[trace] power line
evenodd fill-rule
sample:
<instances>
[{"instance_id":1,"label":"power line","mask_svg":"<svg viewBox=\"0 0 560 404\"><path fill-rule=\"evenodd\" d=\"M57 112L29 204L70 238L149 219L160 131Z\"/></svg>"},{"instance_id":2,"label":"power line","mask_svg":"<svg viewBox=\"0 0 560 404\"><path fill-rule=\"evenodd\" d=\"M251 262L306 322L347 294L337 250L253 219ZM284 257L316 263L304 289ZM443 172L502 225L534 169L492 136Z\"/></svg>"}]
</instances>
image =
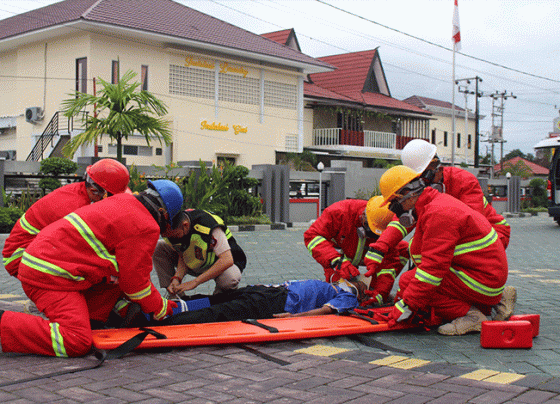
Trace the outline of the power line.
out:
<instances>
[{"instance_id":1,"label":"power line","mask_svg":"<svg viewBox=\"0 0 560 404\"><path fill-rule=\"evenodd\" d=\"M388 26L364 17L328 3L322 0L314 0L317 2L328 6L355 17L393 31L406 36L420 41L439 48L448 51L452 52L452 49L435 43L394 28ZM469 55L461 52L456 52L468 58L469 58L511 71L532 77L541 79L557 83L560 83L560 80L555 80L547 77L541 76L505 66L494 62L488 61L484 59Z\"/></svg>"}]
</instances>

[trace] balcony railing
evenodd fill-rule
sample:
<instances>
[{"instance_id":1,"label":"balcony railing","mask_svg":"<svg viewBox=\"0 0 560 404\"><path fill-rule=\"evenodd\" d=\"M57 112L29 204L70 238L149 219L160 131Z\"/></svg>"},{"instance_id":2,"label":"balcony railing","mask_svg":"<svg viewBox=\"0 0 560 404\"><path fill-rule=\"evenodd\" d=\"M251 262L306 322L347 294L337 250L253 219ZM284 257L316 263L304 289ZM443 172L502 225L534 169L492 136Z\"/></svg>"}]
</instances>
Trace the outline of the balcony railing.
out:
<instances>
[{"instance_id":1,"label":"balcony railing","mask_svg":"<svg viewBox=\"0 0 560 404\"><path fill-rule=\"evenodd\" d=\"M403 148L398 146L402 143L399 138L395 133L376 131L351 131L338 128L326 128L322 129L313 129L313 146L326 146L341 145L358 146L376 148L392 149Z\"/></svg>"}]
</instances>

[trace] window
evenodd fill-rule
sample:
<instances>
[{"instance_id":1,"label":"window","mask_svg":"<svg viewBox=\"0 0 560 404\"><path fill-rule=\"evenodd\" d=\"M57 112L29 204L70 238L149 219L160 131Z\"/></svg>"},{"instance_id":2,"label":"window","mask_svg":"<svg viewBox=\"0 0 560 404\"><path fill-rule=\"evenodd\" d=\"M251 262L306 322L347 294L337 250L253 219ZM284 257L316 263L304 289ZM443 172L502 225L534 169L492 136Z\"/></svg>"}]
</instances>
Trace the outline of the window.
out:
<instances>
[{"instance_id":1,"label":"window","mask_svg":"<svg viewBox=\"0 0 560 404\"><path fill-rule=\"evenodd\" d=\"M448 145L448 132L446 131L444 131L444 137L443 141L444 143L444 147L447 147Z\"/></svg>"},{"instance_id":2,"label":"window","mask_svg":"<svg viewBox=\"0 0 560 404\"><path fill-rule=\"evenodd\" d=\"M124 145L123 146L123 154L130 155L138 155L138 146Z\"/></svg>"},{"instance_id":3,"label":"window","mask_svg":"<svg viewBox=\"0 0 560 404\"><path fill-rule=\"evenodd\" d=\"M436 129L433 129L431 135L431 142L432 144L436 144Z\"/></svg>"},{"instance_id":4,"label":"window","mask_svg":"<svg viewBox=\"0 0 560 404\"><path fill-rule=\"evenodd\" d=\"M119 62L118 60L114 60L112 61L111 70L111 83L113 84L117 84L119 81L120 76L119 73L120 67Z\"/></svg>"},{"instance_id":5,"label":"window","mask_svg":"<svg viewBox=\"0 0 560 404\"><path fill-rule=\"evenodd\" d=\"M103 146L101 145L97 145L97 151L98 153L102 153L103 151Z\"/></svg>"},{"instance_id":6,"label":"window","mask_svg":"<svg viewBox=\"0 0 560 404\"><path fill-rule=\"evenodd\" d=\"M461 148L461 134L459 133L457 133L457 144L456 148Z\"/></svg>"},{"instance_id":7,"label":"window","mask_svg":"<svg viewBox=\"0 0 560 404\"><path fill-rule=\"evenodd\" d=\"M232 157L221 156L217 156L217 165L219 168L223 168L225 166L226 162L230 164L231 165L235 165L236 161L236 158Z\"/></svg>"},{"instance_id":8,"label":"window","mask_svg":"<svg viewBox=\"0 0 560 404\"><path fill-rule=\"evenodd\" d=\"M130 155L147 156L151 157L153 153L151 146L143 146L127 145L123 145L122 148L123 155ZM114 155L117 153L117 149L116 144L109 144L108 151L109 154Z\"/></svg>"},{"instance_id":9,"label":"window","mask_svg":"<svg viewBox=\"0 0 560 404\"><path fill-rule=\"evenodd\" d=\"M87 58L77 58L76 61L76 83L75 87L76 91L83 93L87 93Z\"/></svg>"},{"instance_id":10,"label":"window","mask_svg":"<svg viewBox=\"0 0 560 404\"><path fill-rule=\"evenodd\" d=\"M344 130L357 131L363 131L362 119L358 117L356 111L345 111L343 112L339 112L337 116L337 121L338 127Z\"/></svg>"},{"instance_id":11,"label":"window","mask_svg":"<svg viewBox=\"0 0 560 404\"><path fill-rule=\"evenodd\" d=\"M141 77L142 89L143 91L147 91L148 89L148 66L146 65L142 65L141 68Z\"/></svg>"},{"instance_id":12,"label":"window","mask_svg":"<svg viewBox=\"0 0 560 404\"><path fill-rule=\"evenodd\" d=\"M472 135L468 135L468 149L471 149L472 143Z\"/></svg>"},{"instance_id":13,"label":"window","mask_svg":"<svg viewBox=\"0 0 560 404\"><path fill-rule=\"evenodd\" d=\"M156 156L160 156L163 155L163 151L162 148L156 148L155 153Z\"/></svg>"},{"instance_id":14,"label":"window","mask_svg":"<svg viewBox=\"0 0 560 404\"><path fill-rule=\"evenodd\" d=\"M233 75L231 74L220 74L219 79L219 100L224 101L247 104L256 105L260 104L260 83L258 79Z\"/></svg>"},{"instance_id":15,"label":"window","mask_svg":"<svg viewBox=\"0 0 560 404\"><path fill-rule=\"evenodd\" d=\"M169 76L169 93L175 95L201 98L214 99L215 95L215 74L214 70L200 69L176 65L170 65Z\"/></svg>"},{"instance_id":16,"label":"window","mask_svg":"<svg viewBox=\"0 0 560 404\"><path fill-rule=\"evenodd\" d=\"M264 102L265 106L290 109L297 109L297 86L288 84L279 83L265 80L264 87Z\"/></svg>"}]
</instances>

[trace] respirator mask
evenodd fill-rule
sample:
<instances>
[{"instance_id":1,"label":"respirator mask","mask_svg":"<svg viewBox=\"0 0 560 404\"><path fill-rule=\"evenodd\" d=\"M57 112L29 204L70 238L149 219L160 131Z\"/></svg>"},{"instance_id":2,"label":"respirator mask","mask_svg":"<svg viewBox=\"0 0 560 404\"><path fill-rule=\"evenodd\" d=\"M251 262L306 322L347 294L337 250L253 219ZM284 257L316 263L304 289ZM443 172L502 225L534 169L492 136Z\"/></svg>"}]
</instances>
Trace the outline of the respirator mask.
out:
<instances>
[{"instance_id":1,"label":"respirator mask","mask_svg":"<svg viewBox=\"0 0 560 404\"><path fill-rule=\"evenodd\" d=\"M399 192L403 196L390 202L388 209L397 215L400 224L407 228L411 227L415 224L417 219L414 207L406 211L403 206L402 203L411 198L421 194L426 186L422 178L419 178L411 182L401 189Z\"/></svg>"},{"instance_id":2,"label":"respirator mask","mask_svg":"<svg viewBox=\"0 0 560 404\"><path fill-rule=\"evenodd\" d=\"M421 177L424 181L426 185L428 185L433 188L442 193L444 192L443 176L441 182L433 182L435 177L437 173L441 167L441 163L438 157L436 156L429 165L427 169L423 173Z\"/></svg>"}]
</instances>

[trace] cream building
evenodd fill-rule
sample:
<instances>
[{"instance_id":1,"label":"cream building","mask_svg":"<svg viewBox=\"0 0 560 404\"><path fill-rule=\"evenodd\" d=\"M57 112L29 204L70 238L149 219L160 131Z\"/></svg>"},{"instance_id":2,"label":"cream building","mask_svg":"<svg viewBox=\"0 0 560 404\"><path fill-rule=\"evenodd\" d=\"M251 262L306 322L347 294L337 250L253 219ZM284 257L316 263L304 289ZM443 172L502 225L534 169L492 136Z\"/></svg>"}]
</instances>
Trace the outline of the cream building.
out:
<instances>
[{"instance_id":1,"label":"cream building","mask_svg":"<svg viewBox=\"0 0 560 404\"><path fill-rule=\"evenodd\" d=\"M447 102L414 95L403 101L427 110L433 114L429 124L430 142L436 145L438 155L443 162L450 163L452 159L453 125L452 120L452 104ZM465 112L465 109L455 105L455 132L456 132L454 161L456 165L464 163L472 166L474 164L475 152L475 115L469 110ZM485 117L480 115L479 120ZM465 124L465 114L467 119Z\"/></svg>"},{"instance_id":2,"label":"cream building","mask_svg":"<svg viewBox=\"0 0 560 404\"><path fill-rule=\"evenodd\" d=\"M95 0L68 0L0 21L0 92L4 101L0 104L0 150L14 154L18 160L35 160L58 154L62 143L84 130L79 119L68 120L60 113L62 101L72 96L75 90L93 94L101 88L98 78L111 82L128 70L136 72L143 88L151 92L167 105L173 141L168 147L157 142L147 145L144 137L135 135L123 141L123 156L128 164L146 165L199 160L217 162L224 159L249 167L255 164L275 164L276 152L302 152L304 136L303 95L304 80L308 74L332 71L333 67L327 63L174 2L166 0L120 1ZM106 135L99 144L82 147L74 157L116 157L116 147Z\"/></svg>"}]
</instances>

